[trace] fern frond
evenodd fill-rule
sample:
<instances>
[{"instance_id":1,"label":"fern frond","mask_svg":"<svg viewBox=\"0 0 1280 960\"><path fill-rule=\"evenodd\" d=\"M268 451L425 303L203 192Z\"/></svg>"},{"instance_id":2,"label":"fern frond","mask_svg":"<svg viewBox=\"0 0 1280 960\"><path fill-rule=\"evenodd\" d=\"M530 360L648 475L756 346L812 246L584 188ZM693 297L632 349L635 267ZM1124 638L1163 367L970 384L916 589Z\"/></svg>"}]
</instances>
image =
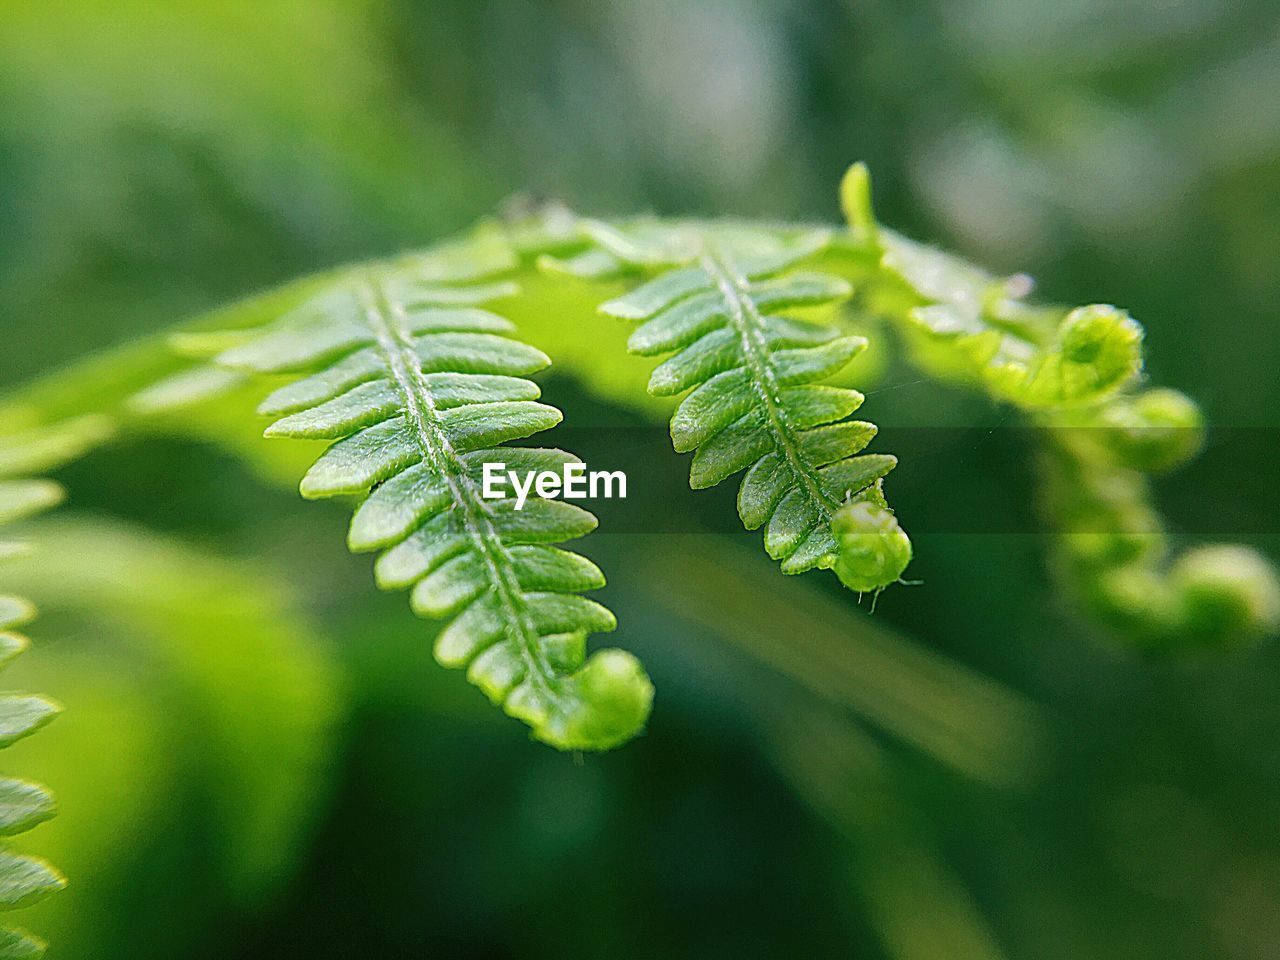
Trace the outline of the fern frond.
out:
<instances>
[{"instance_id":1,"label":"fern frond","mask_svg":"<svg viewBox=\"0 0 1280 960\"><path fill-rule=\"evenodd\" d=\"M637 735L647 719L653 690L638 661L626 652L610 648L586 657L587 635L616 628L614 615L580 593L603 586L603 574L589 560L554 545L583 536L597 525L592 514L566 502L531 498L518 510L512 497L485 500L480 486L484 463L505 463L508 470L558 470L577 459L557 449L503 446L546 430L560 422L560 411L538 401L539 388L525 377L550 363L543 353L512 338L513 324L480 306L515 292L511 284L466 282L489 274L468 260L451 270L447 261L429 259L401 266L357 270L282 318L243 337L216 355L215 363L226 370L290 377L261 404L260 412L276 418L266 436L334 440L301 480L301 492L309 500L352 494L361 500L350 525L348 544L355 551L384 551L376 564L377 583L384 588L411 588L411 605L419 615L449 620L436 641L435 658L447 667L466 668L468 678L509 714L529 724L535 737L561 749L608 749Z\"/></svg>"},{"instance_id":2,"label":"fern frond","mask_svg":"<svg viewBox=\"0 0 1280 960\"><path fill-rule=\"evenodd\" d=\"M1280 582L1272 566L1255 550L1238 545L1206 545L1173 556L1163 521L1155 510L1148 475L1173 469L1197 454L1203 438L1203 418L1192 400L1173 390L1140 389L1143 329L1125 313L1111 306L1041 307L1025 302L1033 285L1025 275L1001 279L955 256L913 242L875 224L865 167L855 164L842 183L842 205L858 248L876 256L880 272L877 308L903 326L919 364L937 376L974 383L994 398L1020 406L1044 436L1043 471L1047 512L1055 526L1058 565L1095 615L1147 649L1169 651L1247 643L1280 630ZM892 536L879 542L882 551L891 552Z\"/></svg>"},{"instance_id":3,"label":"fern frond","mask_svg":"<svg viewBox=\"0 0 1280 960\"><path fill-rule=\"evenodd\" d=\"M595 236L610 255L641 267L673 259L678 264L601 307L610 316L641 322L629 339L628 350L644 356L672 354L653 371L648 390L659 397L686 393L671 420L671 438L677 452L694 452L689 481L694 488L709 488L745 470L738 494L738 512L747 529L764 528L765 548L787 574L836 567L841 548L831 525L838 511L853 500L883 502L879 483L898 462L890 455L860 453L877 434L873 423L847 419L865 400L857 390L818 384L843 369L867 345L863 337L842 335L835 326L782 316L782 311L839 304L852 293L848 283L833 275L792 269L825 245L825 235L798 233L775 235L762 231L681 229L657 242L649 231L637 238L618 229L604 232L597 226ZM875 589L896 580L900 570L864 589Z\"/></svg>"},{"instance_id":4,"label":"fern frond","mask_svg":"<svg viewBox=\"0 0 1280 960\"><path fill-rule=\"evenodd\" d=\"M1153 507L1149 476L1176 468L1197 454L1204 436L1203 419L1196 405L1176 390L1156 389L1114 397L1085 411L1041 415L1046 441L1042 459L1046 508L1059 533L1055 536L1060 571L1096 616L1151 650L1170 652L1248 644L1280 630L1280 582L1271 566L1254 550L1239 545L1213 544L1194 547L1174 556L1163 521Z\"/></svg>"},{"instance_id":5,"label":"fern frond","mask_svg":"<svg viewBox=\"0 0 1280 960\"><path fill-rule=\"evenodd\" d=\"M26 478L27 474L44 471L80 454L102 437L102 423L90 418L67 423L56 429L0 438L0 525L21 520L58 504L63 498L62 488L52 481ZM0 847L0 912L30 906L66 885L63 876L43 859ZM54 816L55 800L44 786L25 780L0 775L0 837L19 835ZM59 706L43 696L8 692L0 694L0 749L8 746L40 730L58 714ZM32 620L36 609L24 598L0 595L0 670L28 648L28 639L14 630ZM44 942L23 930L0 927L0 960L41 957L44 953ZM23 544L0 544L0 559L22 552Z\"/></svg>"},{"instance_id":6,"label":"fern frond","mask_svg":"<svg viewBox=\"0 0 1280 960\"><path fill-rule=\"evenodd\" d=\"M263 407L278 420L270 434L339 440L303 481L305 494L373 493L359 516L373 516L417 481L416 466L440 466L415 434L410 400L371 333L360 290L372 290L378 314L403 315L401 347L429 334L437 338L439 367L420 356L422 403L444 435L483 447L544 429L558 417L539 405L504 326L479 306L498 292L488 280L519 275L527 289L514 308L592 389L609 400L641 406L632 374L610 363L561 316L629 285L604 311L640 323L629 339L632 353L665 357L648 384L658 398L684 394L670 425L675 448L694 454L690 483L708 488L744 470L738 510L748 528L765 527L765 546L787 573L830 566L852 590L874 589L897 578L910 558L910 544L883 497L882 482L894 458L862 454L876 428L850 418L864 399L856 390L821 384L858 354L867 321L885 317L902 333L920 367L942 380L960 381L1022 409L1030 421L1051 433L1067 418L1099 421L1126 450L1068 451L1067 462L1114 480L1132 509L1152 513L1145 466L1124 457L1168 456L1141 423L1125 442L1126 424L1154 414L1149 392L1140 394L1143 328L1120 309L1102 305L1070 308L1034 305L1026 276L1000 278L958 257L905 238L875 222L866 168L856 165L841 185L848 230L743 222L639 218L613 222L579 218L559 206L484 225L448 249L315 277L228 309L225 325L206 318L169 338L183 355L216 364L190 366L134 396L133 411L172 410L241 387L257 374L297 376ZM1235 622L1253 633L1269 622L1269 566L1254 553L1218 554L1226 582L1238 582ZM1181 596L1187 592L1168 578L1188 569L1162 559L1140 568L1152 595ZM436 523L433 500L418 513L406 508L388 527ZM474 480L477 459L465 448L454 467ZM445 327L412 327L429 307ZM398 585L384 573L400 560L384 559L377 567L386 585ZM1192 555L1196 584L1213 573ZM854 327L815 322L823 319L853 317ZM459 506L448 483L441 504ZM832 309L853 290L851 310ZM1171 623L1191 622L1176 610Z\"/></svg>"}]
</instances>

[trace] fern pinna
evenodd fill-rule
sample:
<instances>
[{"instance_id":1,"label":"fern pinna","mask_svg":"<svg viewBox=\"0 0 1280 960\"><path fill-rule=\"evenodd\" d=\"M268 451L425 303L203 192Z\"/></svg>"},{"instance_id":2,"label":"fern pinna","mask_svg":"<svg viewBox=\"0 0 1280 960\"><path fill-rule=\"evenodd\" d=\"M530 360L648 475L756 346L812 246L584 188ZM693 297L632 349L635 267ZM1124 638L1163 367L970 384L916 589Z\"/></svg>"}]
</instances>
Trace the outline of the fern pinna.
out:
<instances>
[{"instance_id":1,"label":"fern pinna","mask_svg":"<svg viewBox=\"0 0 1280 960\"><path fill-rule=\"evenodd\" d=\"M881 481L898 463L892 455L860 453L877 434L873 423L847 419L865 400L857 390L817 383L840 372L868 344L864 337L845 335L835 326L783 316L779 311L836 305L851 295L850 285L839 277L792 268L825 246L825 233L780 234L771 245L756 234L748 247L737 234L690 227L673 232L666 245L676 265L601 307L605 314L641 323L630 336L628 350L643 356L673 354L654 370L648 390L659 397L687 392L671 420L671 438L677 452L694 452L689 481L694 488L708 488L746 470L738 492L738 512L747 529L764 528L764 547L788 575L832 567L852 590L876 590L898 579L910 558L909 544L881 495ZM640 253L621 230L587 227L612 256L639 266L661 255ZM852 540L844 540L832 526L838 518Z\"/></svg>"},{"instance_id":2,"label":"fern pinna","mask_svg":"<svg viewBox=\"0 0 1280 960\"><path fill-rule=\"evenodd\" d=\"M512 323L478 305L513 293L510 284L444 283L427 263L358 271L215 358L226 369L297 377L265 398L260 411L276 418L267 436L335 439L305 475L300 488L308 499L352 495L362 498L350 524L348 544L355 551L384 550L376 565L377 582L384 588L412 587L411 607L422 616L450 619L436 640L435 655L444 666L466 668L468 678L511 715L528 723L537 738L561 749L606 749L631 738L644 727L653 690L638 660L624 651L609 648L585 657L587 635L616 628L612 612L579 594L605 584L594 563L553 545L585 535L597 525L591 513L562 501L532 498L518 510L513 498L484 499L481 486L482 464L503 463L514 470L558 470L577 459L557 449L501 446L551 428L561 421L560 411L538 401L539 388L525 377L549 364L545 354L510 337Z\"/></svg>"},{"instance_id":3,"label":"fern pinna","mask_svg":"<svg viewBox=\"0 0 1280 960\"><path fill-rule=\"evenodd\" d=\"M76 456L100 438L102 424L93 417L70 421L58 427L0 438L0 525L19 521L58 504L63 498L62 488L51 480L30 478ZM0 912L27 907L65 886L63 875L43 859L0 847ZM44 786L25 780L0 775L0 837L10 837L25 832L54 816L55 800ZM0 748L7 747L41 729L56 716L60 708L45 696L5 692L0 695ZM28 648L28 639L15 631L35 617L35 608L23 598L0 594L0 670ZM44 955L44 942L23 930L0 925L0 960L28 960ZM26 551L26 545L19 542L0 542L0 561Z\"/></svg>"}]
</instances>

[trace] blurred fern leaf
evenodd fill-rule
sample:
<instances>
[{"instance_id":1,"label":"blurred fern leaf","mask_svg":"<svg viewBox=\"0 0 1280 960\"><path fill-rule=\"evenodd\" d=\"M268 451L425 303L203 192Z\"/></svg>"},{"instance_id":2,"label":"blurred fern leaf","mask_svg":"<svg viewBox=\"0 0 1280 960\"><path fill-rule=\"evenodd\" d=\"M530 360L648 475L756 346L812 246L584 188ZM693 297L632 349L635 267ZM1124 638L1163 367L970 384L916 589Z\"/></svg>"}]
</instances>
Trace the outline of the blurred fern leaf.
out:
<instances>
[{"instance_id":1,"label":"blurred fern leaf","mask_svg":"<svg viewBox=\"0 0 1280 960\"><path fill-rule=\"evenodd\" d=\"M79 455L103 437L104 427L98 418L88 417L70 421L56 428L0 438L0 524L16 522L60 503L64 495L60 486L52 481L28 478L31 474L47 470ZM0 847L0 910L14 910L30 905L63 888L67 882L57 869L43 859ZM0 838L23 833L54 816L56 805L53 797L43 785L7 776L0 776ZM36 733L60 712L57 704L41 695L7 692L0 695L0 749ZM0 670L28 648L28 638L14 631L35 617L35 608L22 597L0 595ZM22 930L0 927L0 960L41 957L44 953L44 942ZM0 543L0 559L26 551L23 543Z\"/></svg>"}]
</instances>

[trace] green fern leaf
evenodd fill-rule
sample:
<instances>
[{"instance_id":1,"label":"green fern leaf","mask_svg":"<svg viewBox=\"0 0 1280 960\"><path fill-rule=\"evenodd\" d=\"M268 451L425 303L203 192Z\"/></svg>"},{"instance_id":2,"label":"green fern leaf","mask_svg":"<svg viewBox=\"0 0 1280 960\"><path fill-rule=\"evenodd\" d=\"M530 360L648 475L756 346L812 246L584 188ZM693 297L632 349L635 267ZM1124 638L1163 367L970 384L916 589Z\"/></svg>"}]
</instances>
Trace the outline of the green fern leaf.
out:
<instances>
[{"instance_id":1,"label":"green fern leaf","mask_svg":"<svg viewBox=\"0 0 1280 960\"><path fill-rule=\"evenodd\" d=\"M54 506L63 500L63 492L59 485L51 481L39 480L20 480L0 481L0 524L15 522Z\"/></svg>"},{"instance_id":2,"label":"green fern leaf","mask_svg":"<svg viewBox=\"0 0 1280 960\"><path fill-rule=\"evenodd\" d=\"M672 354L653 371L649 392L662 396L686 393L670 422L674 449L694 453L689 480L694 489L713 486L745 470L738 497L739 516L748 529L764 528L765 548L787 574L836 566L841 549L830 524L845 503L879 496L880 481L897 465L893 456L860 454L877 433L873 423L845 419L864 403L860 392L816 383L842 370L866 345L865 338L843 335L834 326L782 317L780 310L834 305L849 297L852 288L839 277L790 269L825 246L823 233L791 233L768 243L768 232L676 230L656 247L651 232L642 236L649 246L619 240L619 229L602 235L597 227L596 237L613 248L610 252L640 266L674 259L680 264L600 307L607 315L640 322L629 341L629 350L640 355Z\"/></svg>"},{"instance_id":3,"label":"green fern leaf","mask_svg":"<svg viewBox=\"0 0 1280 960\"><path fill-rule=\"evenodd\" d=\"M106 433L101 419L85 418L46 430L0 438L0 524L15 522L58 504L64 496L60 487L49 480L23 479L20 475L48 469L82 454ZM0 848L0 911L25 907L64 887L65 879L44 860ZM25 832L55 815L55 801L42 785L0 775L0 836L7 837ZM17 693L0 693L0 750L40 730L56 716L60 707L43 696ZM11 630L30 621L36 613L32 605L20 597L0 596L0 669L28 648L27 638ZM44 943L21 930L0 928L0 958L37 958L44 954ZM13 544L4 544L0 558L18 553Z\"/></svg>"},{"instance_id":4,"label":"green fern leaf","mask_svg":"<svg viewBox=\"0 0 1280 960\"><path fill-rule=\"evenodd\" d=\"M0 597L0 630L7 630L24 625L34 619L36 611L30 603L21 597L4 595Z\"/></svg>"},{"instance_id":5,"label":"green fern leaf","mask_svg":"<svg viewBox=\"0 0 1280 960\"><path fill-rule=\"evenodd\" d=\"M1071 310L1027 304L1032 282L1025 275L1001 279L955 256L913 242L875 224L865 166L855 164L842 183L842 203L856 250L873 253L891 292L881 295L883 312L903 321L921 366L940 376L975 383L991 396L1023 407L1044 435L1043 473L1049 517L1060 531L1055 538L1058 565L1096 616L1148 649L1169 652L1251 643L1280 630L1280 577L1259 553L1241 545L1205 545L1174 556L1163 521L1155 510L1148 475L1172 469L1194 456L1203 440L1203 418L1193 401L1173 390L1135 389L1142 369L1142 328L1121 310L1096 304ZM890 526L857 538L867 549L867 562L895 560L895 534ZM868 514L861 525L875 528L880 525Z\"/></svg>"},{"instance_id":6,"label":"green fern leaf","mask_svg":"<svg viewBox=\"0 0 1280 960\"><path fill-rule=\"evenodd\" d=\"M12 483L12 478L46 472L80 457L107 439L113 430L110 420L102 415L90 414L65 420L50 426L19 434L0 436L0 478Z\"/></svg>"},{"instance_id":7,"label":"green fern leaf","mask_svg":"<svg viewBox=\"0 0 1280 960\"><path fill-rule=\"evenodd\" d=\"M59 873L42 859L0 849L0 909L11 910L28 906L65 887L65 882Z\"/></svg>"},{"instance_id":8,"label":"green fern leaf","mask_svg":"<svg viewBox=\"0 0 1280 960\"><path fill-rule=\"evenodd\" d=\"M0 779L0 836L10 836L25 832L55 815L56 805L51 795L43 786L28 781L9 779Z\"/></svg>"},{"instance_id":9,"label":"green fern leaf","mask_svg":"<svg viewBox=\"0 0 1280 960\"><path fill-rule=\"evenodd\" d=\"M214 360L224 370L292 377L264 400L259 411L276 418L266 436L334 440L303 477L300 490L309 500L350 494L361 499L350 525L348 544L355 551L385 551L375 566L380 587L411 588L411 605L419 615L449 620L436 641L435 656L445 666L466 669L468 678L511 715L528 723L536 738L562 749L608 749L640 732L651 708L652 688L636 658L616 648L586 656L587 635L616 628L614 614L580 593L603 586L604 575L587 559L553 545L587 534L597 524L592 514L568 503L531 498L518 510L513 499L485 500L481 488L483 463L505 463L508 470L556 470L577 459L559 450L502 446L546 430L561 422L560 411L538 401L539 388L525 377L550 363L543 353L511 338L512 323L479 306L514 292L510 284L442 282L459 274L433 261L435 271L421 263L354 273L274 323L233 340Z\"/></svg>"}]
</instances>

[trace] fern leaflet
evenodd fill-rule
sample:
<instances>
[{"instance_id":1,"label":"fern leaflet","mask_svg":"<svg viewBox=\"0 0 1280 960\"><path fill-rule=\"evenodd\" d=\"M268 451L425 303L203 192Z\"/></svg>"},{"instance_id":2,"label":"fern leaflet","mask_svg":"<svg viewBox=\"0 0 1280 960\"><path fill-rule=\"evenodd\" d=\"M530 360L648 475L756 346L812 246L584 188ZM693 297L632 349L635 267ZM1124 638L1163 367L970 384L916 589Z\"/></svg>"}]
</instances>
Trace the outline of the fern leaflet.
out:
<instances>
[{"instance_id":1,"label":"fern leaflet","mask_svg":"<svg viewBox=\"0 0 1280 960\"><path fill-rule=\"evenodd\" d=\"M538 401L539 388L525 377L550 363L543 353L511 338L512 323L478 305L513 293L511 284L439 283L441 276L415 264L407 268L373 268L357 271L269 326L249 334L215 358L222 368L294 378L265 399L260 412L275 417L267 436L334 440L301 480L301 492L310 499L347 495L360 497L347 538L353 551L384 551L375 565L377 581L384 588L412 588L411 605L419 615L450 620L436 640L435 655L444 666L466 668L468 678L511 715L528 723L535 737L561 749L606 749L636 736L647 719L653 690L637 660L619 649L584 654L588 634L614 630L614 614L579 593L604 586L603 574L587 559L553 545L585 535L597 525L591 513L562 501L532 498L518 511L514 499L486 500L481 495L482 464L496 461L518 470L557 470L577 458L556 449L502 446L549 429L562 420L559 411Z\"/></svg>"},{"instance_id":2,"label":"fern leaflet","mask_svg":"<svg viewBox=\"0 0 1280 960\"><path fill-rule=\"evenodd\" d=\"M847 298L852 290L844 280L827 274L790 269L821 246L818 241L793 238L770 249L735 250L734 238L684 230L675 236L697 255L600 307L607 315L642 322L630 337L629 350L640 355L673 354L655 369L648 385L651 393L664 396L688 392L671 418L671 437L677 452L694 452L689 481L694 488L712 487L745 469L738 496L738 512L747 529L764 528L765 549L788 574L836 567L841 548L831 527L836 515L853 500L871 502L886 510L879 483L898 462L890 455L861 453L877 433L873 423L847 419L865 400L859 391L817 383L841 371L867 344L863 337L844 336L833 326L785 317L779 311L833 305ZM602 237L616 255L641 263L658 259L619 244L616 232ZM896 580L905 564L887 566L873 584L854 589L875 589Z\"/></svg>"},{"instance_id":3,"label":"fern leaflet","mask_svg":"<svg viewBox=\"0 0 1280 960\"><path fill-rule=\"evenodd\" d=\"M102 437L102 423L95 418L81 418L52 429L0 438L0 525L18 521L60 503L64 496L61 487L49 480L27 478L77 456ZM64 877L43 859L0 847L0 911L23 908L66 886ZM55 801L44 786L25 780L0 775L0 838L22 834L55 815ZM8 746L40 730L56 716L60 708L44 696L7 692L0 695L0 749ZM28 638L14 631L34 618L35 610L24 598L0 595L0 670L28 648ZM45 944L37 937L17 928L0 927L0 960L36 959L44 954ZM26 551L25 544L0 541L0 560Z\"/></svg>"}]
</instances>

